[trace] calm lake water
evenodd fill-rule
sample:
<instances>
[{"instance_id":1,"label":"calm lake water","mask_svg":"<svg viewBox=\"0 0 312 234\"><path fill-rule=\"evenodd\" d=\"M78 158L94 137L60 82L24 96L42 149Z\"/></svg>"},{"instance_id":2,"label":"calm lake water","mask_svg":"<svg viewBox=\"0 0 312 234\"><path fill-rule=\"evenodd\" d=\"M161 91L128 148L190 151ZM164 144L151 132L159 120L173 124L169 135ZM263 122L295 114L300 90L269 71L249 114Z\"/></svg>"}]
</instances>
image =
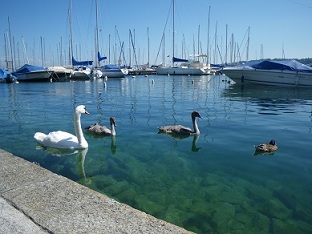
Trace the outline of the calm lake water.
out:
<instances>
[{"instance_id":1,"label":"calm lake water","mask_svg":"<svg viewBox=\"0 0 312 234\"><path fill-rule=\"evenodd\" d=\"M311 148L312 130L312 89L283 88L267 86L237 85L229 84L224 76L181 77L154 76L118 79L109 79L105 88L103 80L85 82L0 84L1 101L0 130L0 148L8 151L31 162L35 162L50 170L154 216L198 233L312 233L312 152ZM60 156L60 152L40 149L33 137L35 132L40 131L47 133L54 130L62 130L74 133L73 126L73 111L78 104L85 104L91 115L82 115L82 126L85 127L96 122L108 126L110 117L115 115L117 123L117 137L96 137L85 134L90 147L86 150ZM178 139L159 133L157 127L162 125L181 124L191 127L191 114L192 110L198 110L202 117L198 122L201 133L199 138L190 137ZM274 138L280 148L273 155L255 155L254 145L267 142Z\"/></svg>"}]
</instances>

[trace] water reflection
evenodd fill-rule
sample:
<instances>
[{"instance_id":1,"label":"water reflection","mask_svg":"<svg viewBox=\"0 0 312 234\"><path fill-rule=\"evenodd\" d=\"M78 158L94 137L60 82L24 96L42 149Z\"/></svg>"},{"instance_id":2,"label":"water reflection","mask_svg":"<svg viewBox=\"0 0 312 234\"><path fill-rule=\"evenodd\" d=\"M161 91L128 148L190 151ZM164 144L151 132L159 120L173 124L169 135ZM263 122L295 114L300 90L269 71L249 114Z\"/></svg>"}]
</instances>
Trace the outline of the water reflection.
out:
<instances>
[{"instance_id":1,"label":"water reflection","mask_svg":"<svg viewBox=\"0 0 312 234\"><path fill-rule=\"evenodd\" d=\"M308 100L312 100L312 96L311 89L307 88L282 87L274 86L261 85L251 84L243 85L233 84L228 87L229 88L224 89L223 96L231 98L249 98L261 100L271 100L282 99L282 104L287 104L298 103L304 104Z\"/></svg>"},{"instance_id":2,"label":"water reflection","mask_svg":"<svg viewBox=\"0 0 312 234\"><path fill-rule=\"evenodd\" d=\"M192 152L199 152L201 148L202 147L197 147L197 143L199 138L199 135L189 136L191 135L176 135L168 134L160 132L158 132L158 134L165 135L169 137L174 140L174 148L176 148L178 144L179 141L187 138L192 137L192 139L191 148L190 148Z\"/></svg>"},{"instance_id":3,"label":"water reflection","mask_svg":"<svg viewBox=\"0 0 312 234\"><path fill-rule=\"evenodd\" d=\"M262 152L255 150L254 155L255 156L274 156L274 152Z\"/></svg>"},{"instance_id":4,"label":"water reflection","mask_svg":"<svg viewBox=\"0 0 312 234\"><path fill-rule=\"evenodd\" d=\"M297 112L297 105L307 105L312 106L311 99L312 101L312 94L309 89L302 88L284 87L271 86L253 85L239 85L235 84L230 86L224 90L223 95L224 97L231 98L232 101L238 101L246 103L249 106L258 106L257 110L258 114L267 115L280 115L284 113L288 114ZM250 111L247 106L246 113Z\"/></svg>"},{"instance_id":5,"label":"water reflection","mask_svg":"<svg viewBox=\"0 0 312 234\"><path fill-rule=\"evenodd\" d=\"M193 135L192 146L191 151L194 152L199 152L201 148L202 147L197 147L197 142L199 138L199 135L195 135L194 137Z\"/></svg>"},{"instance_id":6,"label":"water reflection","mask_svg":"<svg viewBox=\"0 0 312 234\"><path fill-rule=\"evenodd\" d=\"M36 150L40 150L45 152L45 157L50 156L57 157L61 160L63 161L67 161L66 158L69 159L66 157L75 157L76 159L75 161L77 165L77 173L80 182L86 185L88 185L92 182L90 178L87 178L85 170L85 162L86 156L88 152L88 148L79 150L63 149L44 147L40 145L36 145ZM60 158L65 157L62 159Z\"/></svg>"},{"instance_id":7,"label":"water reflection","mask_svg":"<svg viewBox=\"0 0 312 234\"><path fill-rule=\"evenodd\" d=\"M91 178L87 178L85 170L85 168L84 163L85 165L85 159L88 151L88 147L87 149L79 150L78 151L76 158L77 157L78 172L80 179L83 184L90 185L92 182Z\"/></svg>"},{"instance_id":8,"label":"water reflection","mask_svg":"<svg viewBox=\"0 0 312 234\"><path fill-rule=\"evenodd\" d=\"M61 149L46 147L39 145L37 145L36 148L36 150L42 150L46 152L46 153L50 155L59 157L64 156L73 155L78 153L78 150L68 149Z\"/></svg>"},{"instance_id":9,"label":"water reflection","mask_svg":"<svg viewBox=\"0 0 312 234\"><path fill-rule=\"evenodd\" d=\"M116 136L111 136L111 144L110 149L111 147L111 152L112 154L116 154L117 149L116 142Z\"/></svg>"}]
</instances>

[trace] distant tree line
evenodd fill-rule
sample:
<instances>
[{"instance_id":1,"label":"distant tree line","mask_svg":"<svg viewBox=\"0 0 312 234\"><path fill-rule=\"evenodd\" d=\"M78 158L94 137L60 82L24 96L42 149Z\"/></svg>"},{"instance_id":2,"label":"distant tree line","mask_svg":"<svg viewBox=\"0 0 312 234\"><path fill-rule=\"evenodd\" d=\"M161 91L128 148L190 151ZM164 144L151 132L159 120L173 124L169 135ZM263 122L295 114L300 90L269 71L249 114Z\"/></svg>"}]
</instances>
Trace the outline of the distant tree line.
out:
<instances>
[{"instance_id":1,"label":"distant tree line","mask_svg":"<svg viewBox=\"0 0 312 234\"><path fill-rule=\"evenodd\" d=\"M297 61L309 66L312 66L312 58L305 58L301 59L296 59Z\"/></svg>"}]
</instances>

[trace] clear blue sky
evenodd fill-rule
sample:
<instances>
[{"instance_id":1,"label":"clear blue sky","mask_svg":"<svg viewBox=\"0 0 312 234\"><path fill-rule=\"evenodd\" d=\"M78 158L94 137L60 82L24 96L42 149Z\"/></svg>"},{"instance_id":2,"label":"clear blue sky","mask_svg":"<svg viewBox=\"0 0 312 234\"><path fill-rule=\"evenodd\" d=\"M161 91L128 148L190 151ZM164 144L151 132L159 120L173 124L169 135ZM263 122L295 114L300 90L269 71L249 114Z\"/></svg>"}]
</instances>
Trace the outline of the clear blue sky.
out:
<instances>
[{"instance_id":1,"label":"clear blue sky","mask_svg":"<svg viewBox=\"0 0 312 234\"><path fill-rule=\"evenodd\" d=\"M242 59L246 59L247 31L250 26L249 59L270 58L303 58L312 57L312 0L192 0L176 0L175 54L178 58L183 53L188 55L193 54L194 48L196 55L200 47L200 53L207 53L208 29L208 10L211 5L210 22L210 48L211 63L214 59L219 63L225 60L226 42L226 24L227 28L228 56L227 61L229 61L231 39L233 34L234 43L239 49ZM147 29L149 29L149 38L150 64L161 63L164 54L172 56L172 19L170 11L171 0L99 0L99 44L101 54L108 56L110 51L110 57L112 64L114 59L113 47L119 51L119 41L116 37L116 27L122 44L124 42L125 58L129 63L129 28L132 32L138 63L146 63L148 59L148 44ZM0 66L4 68L5 50L5 35L8 35L8 16L10 20L11 33L14 38L15 55L19 57L17 61L23 65L28 59L31 64L42 65L41 44L41 37L44 45L44 65L63 65L68 48L69 34L69 19L68 15L69 1L65 0L55 0L51 1L33 0L27 1L11 0L1 2L0 29L2 36L0 42ZM72 15L74 54L77 59L86 60L94 60L95 48L94 44L95 26L95 0L72 0ZM161 48L156 62L163 31L166 36L165 44L165 54ZM215 47L217 43L219 56L215 57ZM168 25L164 28L169 14ZM63 53L63 62L59 61ZM109 34L110 38L110 49L109 51ZM215 45L215 35L217 40Z\"/></svg>"}]
</instances>

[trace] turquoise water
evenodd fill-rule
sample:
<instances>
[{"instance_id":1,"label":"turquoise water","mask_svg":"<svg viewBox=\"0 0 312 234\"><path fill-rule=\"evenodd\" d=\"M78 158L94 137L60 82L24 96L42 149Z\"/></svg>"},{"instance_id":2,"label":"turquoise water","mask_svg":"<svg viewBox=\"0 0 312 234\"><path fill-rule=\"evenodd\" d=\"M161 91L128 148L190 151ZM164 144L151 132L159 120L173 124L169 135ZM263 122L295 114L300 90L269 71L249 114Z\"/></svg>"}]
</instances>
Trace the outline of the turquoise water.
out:
<instances>
[{"instance_id":1,"label":"turquoise water","mask_svg":"<svg viewBox=\"0 0 312 234\"><path fill-rule=\"evenodd\" d=\"M311 183L312 161L311 157L312 119L312 89L283 88L267 86L237 85L229 84L225 76L180 77L153 76L137 78L109 79L105 88L103 81L54 83L24 83L8 85L0 85L1 98L0 133L0 148L33 162L129 205L164 220L198 233L312 233L312 192ZM33 138L35 131L47 132L55 130L63 130L73 133L73 112L76 105L85 104L90 114L82 116L82 126L85 127L96 122L108 126L110 117L115 115L117 123L117 137L96 137L84 134L89 145L88 150L69 153L44 150L39 147ZM201 132L200 138L190 137L179 139L157 133L157 127L162 125L181 124L191 127L191 119L190 115L193 110L198 110L203 118L198 121ZM280 148L273 155L255 155L253 145L270 141L274 138Z\"/></svg>"}]
</instances>

